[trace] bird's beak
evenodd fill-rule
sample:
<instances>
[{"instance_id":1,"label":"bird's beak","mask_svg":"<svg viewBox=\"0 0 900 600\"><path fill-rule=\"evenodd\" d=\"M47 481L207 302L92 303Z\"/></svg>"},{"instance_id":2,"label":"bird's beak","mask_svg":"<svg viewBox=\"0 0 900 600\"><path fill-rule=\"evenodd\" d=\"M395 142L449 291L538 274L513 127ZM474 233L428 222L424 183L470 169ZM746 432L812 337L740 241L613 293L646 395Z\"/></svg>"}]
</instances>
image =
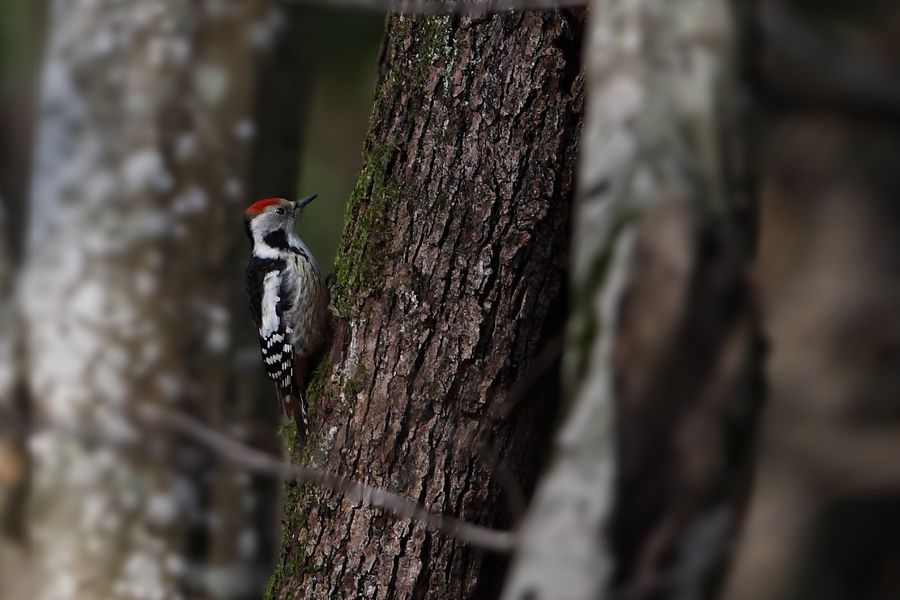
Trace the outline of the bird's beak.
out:
<instances>
[{"instance_id":1,"label":"bird's beak","mask_svg":"<svg viewBox=\"0 0 900 600\"><path fill-rule=\"evenodd\" d=\"M302 209L316 198L316 194L308 196L298 199L295 203L295 210L300 210Z\"/></svg>"}]
</instances>

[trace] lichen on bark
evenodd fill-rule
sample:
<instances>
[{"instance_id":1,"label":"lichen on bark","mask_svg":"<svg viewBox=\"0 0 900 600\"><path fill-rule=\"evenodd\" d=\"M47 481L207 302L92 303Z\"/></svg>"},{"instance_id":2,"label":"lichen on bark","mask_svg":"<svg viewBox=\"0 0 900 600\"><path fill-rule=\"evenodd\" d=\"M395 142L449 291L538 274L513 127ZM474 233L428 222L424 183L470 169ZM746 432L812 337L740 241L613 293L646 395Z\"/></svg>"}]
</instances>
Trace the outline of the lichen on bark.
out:
<instances>
[{"instance_id":1,"label":"lichen on bark","mask_svg":"<svg viewBox=\"0 0 900 600\"><path fill-rule=\"evenodd\" d=\"M378 145L373 139L367 138L363 161L364 166L347 207L347 223L352 224L344 233L335 264L337 288L333 304L340 317L349 317L348 313L377 283L376 278L383 255L382 248L386 232L382 225L389 204L400 199L398 188L387 183L388 169L397 150L389 144Z\"/></svg>"}]
</instances>

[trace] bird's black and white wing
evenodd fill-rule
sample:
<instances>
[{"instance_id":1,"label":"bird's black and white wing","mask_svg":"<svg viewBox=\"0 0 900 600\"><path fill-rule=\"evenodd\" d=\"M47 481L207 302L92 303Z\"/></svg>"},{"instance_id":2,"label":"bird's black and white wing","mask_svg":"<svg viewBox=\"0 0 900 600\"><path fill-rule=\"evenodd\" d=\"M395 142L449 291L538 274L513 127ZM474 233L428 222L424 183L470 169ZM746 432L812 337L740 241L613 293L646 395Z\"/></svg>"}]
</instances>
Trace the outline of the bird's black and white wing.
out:
<instances>
[{"instance_id":1,"label":"bird's black and white wing","mask_svg":"<svg viewBox=\"0 0 900 600\"><path fill-rule=\"evenodd\" d=\"M289 394L295 394L293 375L294 356L291 341L291 328L285 321L285 302L281 269L274 269L265 272L259 287L258 310L254 311L259 330L260 344L264 366L269 376L277 385L280 399ZM253 297L250 304L254 304Z\"/></svg>"}]
</instances>

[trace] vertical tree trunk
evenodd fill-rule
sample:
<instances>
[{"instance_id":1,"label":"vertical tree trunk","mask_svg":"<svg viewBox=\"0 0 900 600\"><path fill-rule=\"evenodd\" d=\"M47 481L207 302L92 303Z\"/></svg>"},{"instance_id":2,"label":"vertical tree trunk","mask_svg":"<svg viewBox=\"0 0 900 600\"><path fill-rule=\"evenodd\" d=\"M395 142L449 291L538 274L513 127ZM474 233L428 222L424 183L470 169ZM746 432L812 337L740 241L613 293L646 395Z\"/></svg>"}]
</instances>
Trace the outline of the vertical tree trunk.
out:
<instances>
[{"instance_id":1,"label":"vertical tree trunk","mask_svg":"<svg viewBox=\"0 0 900 600\"><path fill-rule=\"evenodd\" d=\"M576 207L572 273L573 307L566 352L566 383L573 407L556 440L557 459L542 481L524 528L521 547L506 590L505 598L594 600L610 585L626 597L704 597L718 579L739 519L746 491L759 389L758 332L746 272L752 244L753 199L740 116L729 5L719 0L625 2L598 0L593 6L587 67L589 107L579 174L580 200Z\"/></svg>"},{"instance_id":2,"label":"vertical tree trunk","mask_svg":"<svg viewBox=\"0 0 900 600\"><path fill-rule=\"evenodd\" d=\"M391 17L381 61L381 73L361 177L351 202L336 274L341 289L335 303L342 316L328 357L312 385L315 419L307 457L322 468L405 493L430 507L487 525L510 526L503 495L477 448L485 430L525 487L531 486L558 400L554 378L529 388L521 399L511 397L514 386L534 365L534 356L560 328L565 310L563 291L568 217L582 105L582 80L579 61L582 14L526 12L474 19L453 17ZM502 577L499 561L443 536L318 491L293 486L286 506L283 556L270 593L278 598L490 598ZM497 413L511 410L510 418L495 423Z\"/></svg>"},{"instance_id":3,"label":"vertical tree trunk","mask_svg":"<svg viewBox=\"0 0 900 600\"><path fill-rule=\"evenodd\" d=\"M256 443L274 446L272 425L259 417L258 403L271 401L268 386L261 388L257 361L249 373L236 364L234 348L256 348L242 295L241 221L249 149L254 130L252 96L258 43L271 39L266 1L120 3L114 0L74 0L53 5L44 77L23 298L29 384L35 418L40 426L31 440L34 463L29 532L33 537L30 598L257 598L266 579L275 505L273 491L246 474L215 468L215 460L179 437L136 416L136 409L152 403L215 420L217 428ZM112 439L140 449L132 454L108 446ZM84 444L66 431L102 441L95 445Z\"/></svg>"}]
</instances>

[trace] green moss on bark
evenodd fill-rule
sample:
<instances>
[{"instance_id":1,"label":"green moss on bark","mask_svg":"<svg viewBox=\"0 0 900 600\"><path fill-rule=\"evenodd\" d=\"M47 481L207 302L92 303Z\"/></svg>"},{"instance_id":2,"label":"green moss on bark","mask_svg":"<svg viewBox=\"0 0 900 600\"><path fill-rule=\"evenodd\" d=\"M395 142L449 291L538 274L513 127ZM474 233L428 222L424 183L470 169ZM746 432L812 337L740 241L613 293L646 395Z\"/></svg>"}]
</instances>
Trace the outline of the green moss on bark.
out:
<instances>
[{"instance_id":1,"label":"green moss on bark","mask_svg":"<svg viewBox=\"0 0 900 600\"><path fill-rule=\"evenodd\" d=\"M312 500L311 493L306 484L296 483L289 483L286 490L284 515L282 521L282 531L284 536L301 536L297 543L302 546L308 542L313 533L304 526L307 516L309 504ZM284 582L301 573L308 572L312 570L301 553L285 552L292 545L282 542L282 553L271 576L264 596L265 600L275 600L278 590L282 589Z\"/></svg>"},{"instance_id":2,"label":"green moss on bark","mask_svg":"<svg viewBox=\"0 0 900 600\"><path fill-rule=\"evenodd\" d=\"M357 301L367 295L376 284L378 271L385 254L384 249L385 231L388 225L383 222L387 206L400 196L396 187L388 183L388 171L396 150L393 146L368 144L364 159L364 166L347 207L347 228L335 264L335 269L338 287L333 303L341 316L348 317Z\"/></svg>"},{"instance_id":3,"label":"green moss on bark","mask_svg":"<svg viewBox=\"0 0 900 600\"><path fill-rule=\"evenodd\" d=\"M311 490L308 484L299 482L289 482L286 487L282 522L281 527L284 536L296 536L298 532L302 532L299 543L304 546L310 533L304 525L307 518L311 496ZM298 553L286 553L290 559L286 560L284 555L280 557L270 578L265 595L266 600L277 598L277 591L282 588L283 582L303 572L309 571L310 567ZM291 422L281 427L279 434L286 455L291 462L301 464L311 464L310 455L319 445L317 440L312 440L304 447L298 446L296 425ZM325 388L325 377L329 366L327 360L322 360L312 374L306 392L310 423L315 421L317 400ZM283 548L289 547L282 543Z\"/></svg>"},{"instance_id":4,"label":"green moss on bark","mask_svg":"<svg viewBox=\"0 0 900 600\"><path fill-rule=\"evenodd\" d=\"M363 156L363 167L347 207L343 240L336 259L335 270L339 288L332 302L341 316L352 316L353 307L378 285L378 274L383 261L389 224L384 223L384 217L391 202L403 201L412 195L391 182L390 169L398 149L394 144L380 141L378 116L391 112L391 105L400 95L411 96L419 95L433 66L441 63L448 70L455 59L456 49L453 39L452 19L447 16L433 16L423 17L395 16L389 20L387 45L398 54L409 55L406 64L395 65L383 75L376 89L373 109ZM417 49L415 53L404 52L398 45L410 43Z\"/></svg>"}]
</instances>

